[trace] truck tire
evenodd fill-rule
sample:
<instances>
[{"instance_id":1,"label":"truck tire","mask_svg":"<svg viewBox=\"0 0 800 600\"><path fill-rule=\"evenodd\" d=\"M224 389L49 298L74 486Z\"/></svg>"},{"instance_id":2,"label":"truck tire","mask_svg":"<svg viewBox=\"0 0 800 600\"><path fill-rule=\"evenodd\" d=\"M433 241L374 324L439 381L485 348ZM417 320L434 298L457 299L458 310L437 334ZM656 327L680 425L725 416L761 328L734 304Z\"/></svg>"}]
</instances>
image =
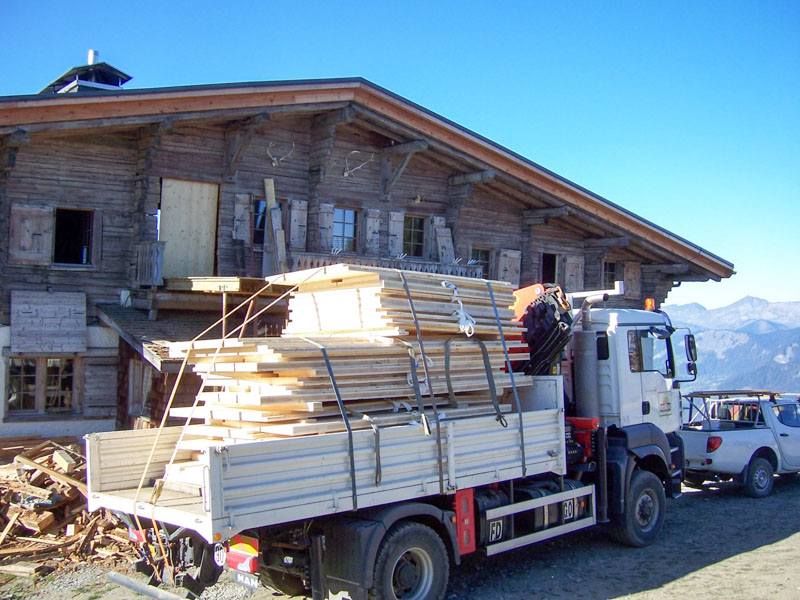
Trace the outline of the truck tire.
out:
<instances>
[{"instance_id":1,"label":"truck tire","mask_svg":"<svg viewBox=\"0 0 800 600\"><path fill-rule=\"evenodd\" d=\"M621 524L612 530L612 534L617 541L630 546L639 547L651 544L657 537L662 527L665 518L666 500L664 488L660 479L652 472L639 470L634 472L627 495L625 509Z\"/></svg>"},{"instance_id":2,"label":"truck tire","mask_svg":"<svg viewBox=\"0 0 800 600\"><path fill-rule=\"evenodd\" d=\"M771 464L767 459L759 457L753 457L750 462L747 469L744 485L744 491L747 496L754 498L761 498L770 495L773 489L774 481L774 471Z\"/></svg>"},{"instance_id":3,"label":"truck tire","mask_svg":"<svg viewBox=\"0 0 800 600\"><path fill-rule=\"evenodd\" d=\"M265 567L260 567L258 574L261 584L289 596L305 596L308 590L304 585L301 578L278 570Z\"/></svg>"},{"instance_id":4,"label":"truck tire","mask_svg":"<svg viewBox=\"0 0 800 600\"><path fill-rule=\"evenodd\" d=\"M397 524L391 528L382 541L376 556L373 585L369 595L372 600L441 600L446 592L449 575L449 560L447 551L441 538L434 530L423 524L408 521Z\"/></svg>"}]
</instances>

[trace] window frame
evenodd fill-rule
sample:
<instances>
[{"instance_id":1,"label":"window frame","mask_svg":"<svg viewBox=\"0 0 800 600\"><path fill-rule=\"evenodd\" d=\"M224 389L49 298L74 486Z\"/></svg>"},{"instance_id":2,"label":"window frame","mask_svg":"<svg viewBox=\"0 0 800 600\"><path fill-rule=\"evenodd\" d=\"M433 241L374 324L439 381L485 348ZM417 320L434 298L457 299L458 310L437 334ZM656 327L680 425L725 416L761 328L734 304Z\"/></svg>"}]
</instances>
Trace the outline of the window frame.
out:
<instances>
[{"instance_id":1,"label":"window frame","mask_svg":"<svg viewBox=\"0 0 800 600\"><path fill-rule=\"evenodd\" d=\"M254 195L252 199L250 214L250 244L255 249L263 249L267 236L267 204L266 197ZM281 210L281 227L285 232L288 219L287 216L289 211L287 198L276 198L276 206ZM256 223L259 216L263 217L263 233L260 241L256 242L256 232L261 230L256 227ZM260 212L256 212L256 207L261 203L263 203L264 210Z\"/></svg>"},{"instance_id":2,"label":"window frame","mask_svg":"<svg viewBox=\"0 0 800 600\"><path fill-rule=\"evenodd\" d=\"M472 246L470 249L470 261L476 261L472 264L479 264L486 267L485 268L482 275L484 279L491 279L493 275L493 264L494 250L495 249L483 246ZM486 260L485 262L477 258L476 257L476 251L478 254L486 252Z\"/></svg>"},{"instance_id":3,"label":"window frame","mask_svg":"<svg viewBox=\"0 0 800 600\"><path fill-rule=\"evenodd\" d=\"M653 372L658 373L663 377L669 379L675 378L674 376L671 359L671 348L669 338L659 338L649 329L641 329L637 328L628 330L627 335L627 350L629 361L629 369L631 373L640 373ZM655 358L658 353L656 343L659 340L665 343L666 357L663 372L660 368L656 368ZM647 357L642 342L645 338L653 340L652 348L649 356L650 364L646 364ZM649 366L654 368L645 368Z\"/></svg>"},{"instance_id":4,"label":"window frame","mask_svg":"<svg viewBox=\"0 0 800 600\"><path fill-rule=\"evenodd\" d=\"M422 259L426 259L427 241L427 237L426 233L427 229L428 218L423 215L405 213L403 220L403 228L402 251L409 258ZM414 233L419 233L421 239L418 241L407 241L407 235L409 232ZM411 220L419 223L419 228L410 228L408 225ZM408 249L415 249L419 248L419 253L413 252L408 252Z\"/></svg>"},{"instance_id":5,"label":"window frame","mask_svg":"<svg viewBox=\"0 0 800 600\"><path fill-rule=\"evenodd\" d=\"M83 397L83 382L84 366L83 357L72 355L39 355L26 354L20 355L8 356L5 364L6 374L6 381L4 393L4 420L56 419L83 415L84 406ZM12 361L22 361L35 361L34 384L34 409L15 409L10 407L9 402L12 389ZM68 374L71 379L70 394L70 407L65 410L48 406L48 393L53 390L50 378L49 361L71 361L71 373ZM59 370L57 391L64 392L60 384L63 371Z\"/></svg>"},{"instance_id":6,"label":"window frame","mask_svg":"<svg viewBox=\"0 0 800 600\"><path fill-rule=\"evenodd\" d=\"M624 267L621 262L617 261L603 260L602 264L601 285L602 283L601 289L615 289L615 281L622 281L624 276Z\"/></svg>"},{"instance_id":7,"label":"window frame","mask_svg":"<svg viewBox=\"0 0 800 600\"><path fill-rule=\"evenodd\" d=\"M359 252L359 209L350 206L342 205L335 205L333 209L331 241L331 246L333 250L337 250L337 238L350 241L350 247L341 247L340 252L346 254L355 254ZM336 234L337 224L341 224L345 230L347 225L352 225L352 235L348 236L343 232L341 236ZM346 221L337 221L337 213L342 214L346 217L348 214L352 214L353 218L352 224Z\"/></svg>"}]
</instances>

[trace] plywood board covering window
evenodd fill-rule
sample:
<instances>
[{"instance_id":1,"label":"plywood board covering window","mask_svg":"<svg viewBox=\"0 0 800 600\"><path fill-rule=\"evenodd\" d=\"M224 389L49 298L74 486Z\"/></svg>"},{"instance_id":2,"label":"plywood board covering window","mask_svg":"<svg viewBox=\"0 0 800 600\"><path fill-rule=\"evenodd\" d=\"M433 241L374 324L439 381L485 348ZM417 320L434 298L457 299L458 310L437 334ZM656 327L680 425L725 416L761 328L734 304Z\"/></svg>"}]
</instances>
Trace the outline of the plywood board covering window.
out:
<instances>
[{"instance_id":1,"label":"plywood board covering window","mask_svg":"<svg viewBox=\"0 0 800 600\"><path fill-rule=\"evenodd\" d=\"M196 276L210 276L214 274L214 266L218 195L218 185L214 184L168 179L162 179L159 231L159 240L165 242L163 276L169 278Z\"/></svg>"}]
</instances>

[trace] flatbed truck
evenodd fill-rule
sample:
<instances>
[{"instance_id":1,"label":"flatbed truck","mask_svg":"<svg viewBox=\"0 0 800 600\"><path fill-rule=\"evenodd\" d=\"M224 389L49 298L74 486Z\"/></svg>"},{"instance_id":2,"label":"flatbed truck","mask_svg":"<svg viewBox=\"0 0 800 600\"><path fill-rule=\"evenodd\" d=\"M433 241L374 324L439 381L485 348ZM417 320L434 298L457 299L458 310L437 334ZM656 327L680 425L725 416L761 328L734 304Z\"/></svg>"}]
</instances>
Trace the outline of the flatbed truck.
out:
<instances>
[{"instance_id":1,"label":"flatbed truck","mask_svg":"<svg viewBox=\"0 0 800 600\"><path fill-rule=\"evenodd\" d=\"M518 409L498 420L494 415L452 419L440 412L440 436L425 435L420 424L329 434L231 444L179 445L181 427L87 435L89 509L108 508L126 522L142 549L141 569L155 585L162 581L180 584L195 595L216 582L224 568L232 571L235 581L252 588L263 584L291 595L308 595L317 600L344 594L352 599L435 600L445 596L450 568L475 551L488 556L600 524L625 545L644 546L656 540L664 520L667 498L679 494L684 459L680 437L680 398L674 340L680 337L662 312L592 308L608 296L604 293L586 297L579 312L544 310L571 339L568 352L558 354L547 375L530 375L533 385L520 390ZM684 334L687 375L696 374L693 336ZM138 489L145 466L148 485ZM163 591L152 589L152 597L164 597ZM180 463L187 473L176 473Z\"/></svg>"}]
</instances>

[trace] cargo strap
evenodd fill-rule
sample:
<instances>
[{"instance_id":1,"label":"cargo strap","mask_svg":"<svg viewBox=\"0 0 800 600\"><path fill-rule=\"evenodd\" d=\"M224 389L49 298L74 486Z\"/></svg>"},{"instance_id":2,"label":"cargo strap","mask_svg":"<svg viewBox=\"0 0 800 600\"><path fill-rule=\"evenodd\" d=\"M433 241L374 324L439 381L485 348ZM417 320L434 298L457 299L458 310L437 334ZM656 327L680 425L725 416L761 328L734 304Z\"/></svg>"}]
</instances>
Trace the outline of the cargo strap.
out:
<instances>
[{"instance_id":1,"label":"cargo strap","mask_svg":"<svg viewBox=\"0 0 800 600\"><path fill-rule=\"evenodd\" d=\"M488 289L498 329L499 336L503 347L507 370L511 380L512 387L518 419L520 446L522 465L522 476L525 477L527 473L523 420L519 397L515 381L514 374L511 363L495 299L490 281L486 280L486 284Z\"/></svg>"},{"instance_id":2,"label":"cargo strap","mask_svg":"<svg viewBox=\"0 0 800 600\"><path fill-rule=\"evenodd\" d=\"M382 480L381 454L380 437L380 429L378 425L370 415L356 410L352 408L348 408L349 412L363 420L367 421L370 425L373 431L375 448L376 462L375 475L374 479L376 487L379 486Z\"/></svg>"},{"instance_id":3,"label":"cargo strap","mask_svg":"<svg viewBox=\"0 0 800 600\"><path fill-rule=\"evenodd\" d=\"M441 283L442 286L452 290L453 294L453 298L451 298L451 302L458 302L460 308L456 310L451 314L459 319L459 329L460 333L464 333L467 337L471 337L474 335L476 322L474 318L464 309L462 301L458 296L458 289L456 285L448 281L444 280Z\"/></svg>"},{"instance_id":4,"label":"cargo strap","mask_svg":"<svg viewBox=\"0 0 800 600\"><path fill-rule=\"evenodd\" d=\"M310 339L299 337L303 340L317 347L321 351L329 376L336 398L339 409L347 431L349 451L349 459L352 499L353 505L353 510L357 510L357 489L355 468L354 449L353 434L348 415L341 396L327 352L324 346Z\"/></svg>"},{"instance_id":5,"label":"cargo strap","mask_svg":"<svg viewBox=\"0 0 800 600\"><path fill-rule=\"evenodd\" d=\"M488 351L484 342L477 338L471 338L474 342L478 344L482 353L489 391L493 406L495 410L496 420L504 428L508 426L507 421L500 408L497 395L495 383ZM449 395L451 403L455 406L456 402L450 375L450 362L451 354L450 349L452 338L445 341L445 372Z\"/></svg>"},{"instance_id":6,"label":"cargo strap","mask_svg":"<svg viewBox=\"0 0 800 600\"><path fill-rule=\"evenodd\" d=\"M439 474L439 494L445 494L444 480L443 455L441 436L441 426L435 396L432 389L430 373L428 367L428 362L424 347L417 316L406 278L402 270L397 270L403 284L406 295L412 315L416 332L416 336L420 347L420 351L431 401L436 429L437 459ZM416 378L416 368L412 367L412 379Z\"/></svg>"}]
</instances>

